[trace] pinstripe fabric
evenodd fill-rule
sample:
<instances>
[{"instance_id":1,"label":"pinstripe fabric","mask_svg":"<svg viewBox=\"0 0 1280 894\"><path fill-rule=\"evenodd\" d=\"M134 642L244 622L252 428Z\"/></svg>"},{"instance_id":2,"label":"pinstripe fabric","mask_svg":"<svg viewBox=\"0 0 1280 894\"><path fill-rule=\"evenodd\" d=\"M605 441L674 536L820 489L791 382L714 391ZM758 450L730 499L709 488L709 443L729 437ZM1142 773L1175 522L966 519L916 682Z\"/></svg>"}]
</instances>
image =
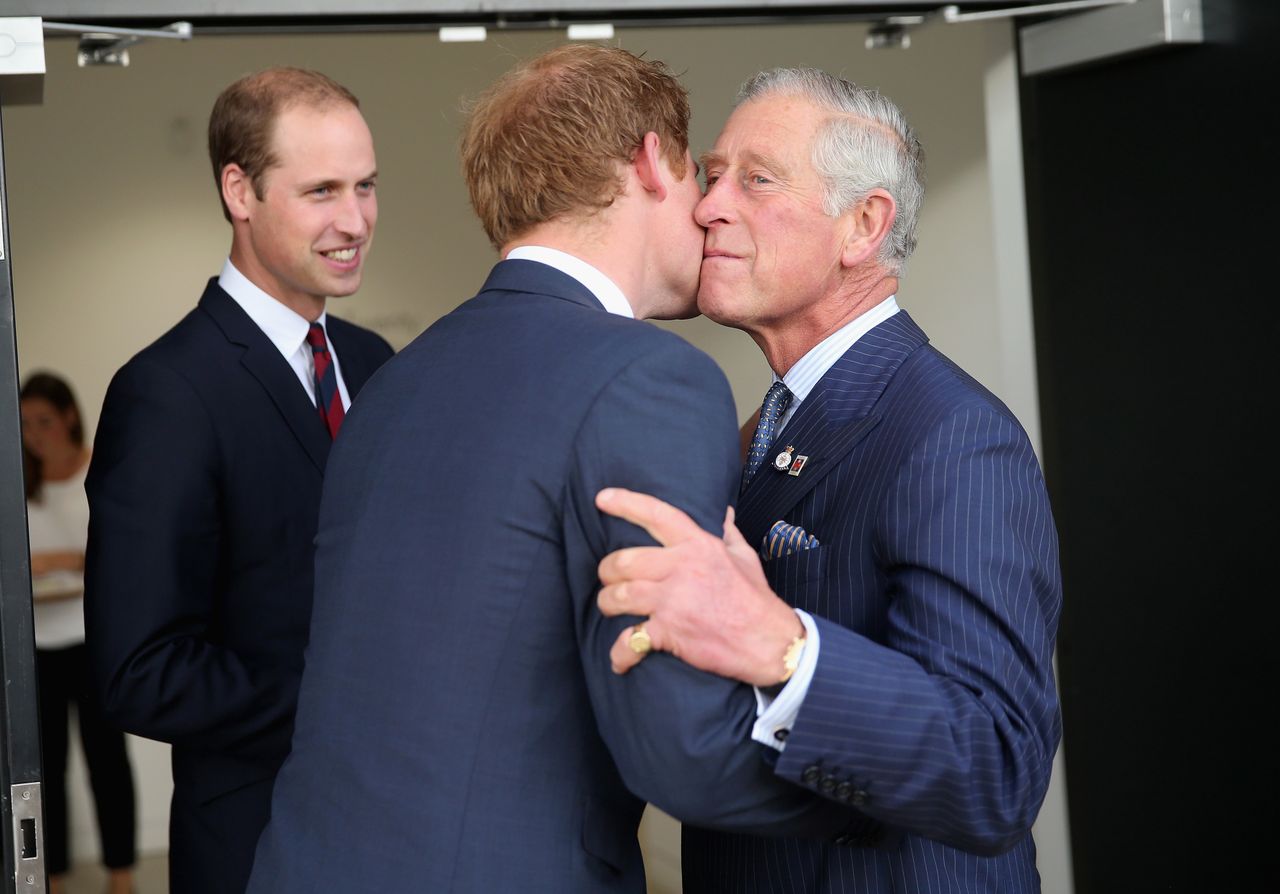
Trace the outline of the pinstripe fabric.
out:
<instances>
[{"instance_id":1,"label":"pinstripe fabric","mask_svg":"<svg viewBox=\"0 0 1280 894\"><path fill-rule=\"evenodd\" d=\"M686 826L683 857L687 894L707 892L1027 892L1040 890L1030 829L1045 792L1061 726L1050 659L1061 602L1056 535L1038 463L1019 424L999 401L935 350L906 313L899 313L864 336L837 362L800 406L783 435L810 462L798 478L763 469L741 496L736 518L748 542L758 543L779 519L814 535L822 545L766 562L765 571L777 593L816 616L822 647L808 695L775 768L780 776L853 806L866 817L865 827L834 842L725 835Z\"/></svg>"}]
</instances>

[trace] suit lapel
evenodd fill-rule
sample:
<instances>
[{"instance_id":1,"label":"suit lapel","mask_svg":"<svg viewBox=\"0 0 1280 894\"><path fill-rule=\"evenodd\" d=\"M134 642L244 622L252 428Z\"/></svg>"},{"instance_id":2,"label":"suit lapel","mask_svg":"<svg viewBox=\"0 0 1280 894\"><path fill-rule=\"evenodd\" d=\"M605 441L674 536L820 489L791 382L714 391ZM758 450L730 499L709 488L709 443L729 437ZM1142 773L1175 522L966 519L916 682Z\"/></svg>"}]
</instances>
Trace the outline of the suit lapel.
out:
<instances>
[{"instance_id":1,"label":"suit lapel","mask_svg":"<svg viewBox=\"0 0 1280 894\"><path fill-rule=\"evenodd\" d=\"M323 473L331 443L330 437L292 368L268 338L214 279L209 284L198 306L211 316L231 344L242 347L241 363L259 382L287 423L304 450L319 470Z\"/></svg>"},{"instance_id":2,"label":"suit lapel","mask_svg":"<svg viewBox=\"0 0 1280 894\"><path fill-rule=\"evenodd\" d=\"M740 497L737 511L739 526L749 543L758 544L774 522L783 518L879 423L880 415L875 408L891 379L908 355L927 341L927 337L903 310L863 335L822 377L774 442L768 457ZM773 459L788 446L793 447L792 457L807 456L801 472L796 476L773 468Z\"/></svg>"}]
</instances>

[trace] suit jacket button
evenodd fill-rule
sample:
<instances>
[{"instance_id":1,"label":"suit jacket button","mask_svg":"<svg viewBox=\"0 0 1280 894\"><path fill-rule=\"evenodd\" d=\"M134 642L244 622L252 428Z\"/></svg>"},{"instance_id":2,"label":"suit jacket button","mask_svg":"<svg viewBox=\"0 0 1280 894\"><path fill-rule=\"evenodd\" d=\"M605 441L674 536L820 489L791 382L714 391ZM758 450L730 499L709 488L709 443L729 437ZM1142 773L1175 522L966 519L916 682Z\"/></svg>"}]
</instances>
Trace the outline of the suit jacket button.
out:
<instances>
[{"instance_id":1,"label":"suit jacket button","mask_svg":"<svg viewBox=\"0 0 1280 894\"><path fill-rule=\"evenodd\" d=\"M836 790L836 797L841 800L846 802L850 801L854 791L853 786L847 782L841 782Z\"/></svg>"},{"instance_id":2,"label":"suit jacket button","mask_svg":"<svg viewBox=\"0 0 1280 894\"><path fill-rule=\"evenodd\" d=\"M859 807L864 806L869 797L866 791L862 790L857 790L852 793L852 797L848 801L853 805Z\"/></svg>"},{"instance_id":3,"label":"suit jacket button","mask_svg":"<svg viewBox=\"0 0 1280 894\"><path fill-rule=\"evenodd\" d=\"M822 778L820 785L821 793L829 795L835 791L837 783L834 777L829 775L827 775Z\"/></svg>"},{"instance_id":4,"label":"suit jacket button","mask_svg":"<svg viewBox=\"0 0 1280 894\"><path fill-rule=\"evenodd\" d=\"M820 769L815 765L807 768L803 771L801 779L805 783L809 785L813 785L817 783L821 775Z\"/></svg>"}]
</instances>

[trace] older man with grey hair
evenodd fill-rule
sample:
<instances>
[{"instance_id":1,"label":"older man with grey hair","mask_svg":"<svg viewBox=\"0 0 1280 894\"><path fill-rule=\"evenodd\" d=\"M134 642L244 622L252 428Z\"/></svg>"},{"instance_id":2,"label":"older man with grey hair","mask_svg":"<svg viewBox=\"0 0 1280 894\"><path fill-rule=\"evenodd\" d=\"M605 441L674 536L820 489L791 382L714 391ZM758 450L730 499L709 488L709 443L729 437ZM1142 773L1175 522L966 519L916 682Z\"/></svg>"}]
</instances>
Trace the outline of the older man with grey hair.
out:
<instances>
[{"instance_id":1,"label":"older man with grey hair","mask_svg":"<svg viewBox=\"0 0 1280 894\"><path fill-rule=\"evenodd\" d=\"M836 842L726 834L685 827L683 854L686 891L932 892L1039 891L1031 828L1046 791L1061 727L1051 659L1061 603L1056 534L1040 468L1021 425L999 400L940 353L896 301L903 267L914 248L923 190L923 152L898 107L880 94L813 69L782 69L752 77L705 163L708 188L694 215L707 230L698 301L704 315L752 335L775 373L760 413L744 430L744 467L736 517L729 511L722 540L707 534L672 507L640 494L610 488L596 498L601 509L644 526L663 546L616 551L600 564L602 611L637 616L610 653L616 672L625 673L651 650L668 650L695 666L755 685L760 709L752 736L769 748L778 776L857 809L862 825Z\"/></svg>"}]
</instances>

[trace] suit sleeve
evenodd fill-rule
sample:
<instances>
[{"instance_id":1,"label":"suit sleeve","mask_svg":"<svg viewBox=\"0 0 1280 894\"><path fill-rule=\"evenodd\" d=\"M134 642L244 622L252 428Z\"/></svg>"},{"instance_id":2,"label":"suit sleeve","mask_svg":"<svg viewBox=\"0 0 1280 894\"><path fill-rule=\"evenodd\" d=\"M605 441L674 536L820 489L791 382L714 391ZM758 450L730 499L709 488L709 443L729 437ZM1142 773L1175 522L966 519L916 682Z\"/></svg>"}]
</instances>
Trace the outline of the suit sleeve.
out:
<instances>
[{"instance_id":1,"label":"suit sleeve","mask_svg":"<svg viewBox=\"0 0 1280 894\"><path fill-rule=\"evenodd\" d=\"M648 493L684 509L705 529L719 535L738 477L734 413L725 377L710 359L680 343L679 348L652 353L630 365L603 390L577 439L565 510L568 560L591 585L574 594L579 639L586 680L601 735L631 792L684 821L726 830L823 837L837 834L849 824L849 810L778 779L751 734L756 702L751 688L693 669L668 654L654 653L624 677L612 673L608 653L618 634L637 618L603 618L596 606L595 564L607 553L623 547L653 543L641 529L597 512L593 497L604 486L620 486Z\"/></svg>"},{"instance_id":2,"label":"suit sleeve","mask_svg":"<svg viewBox=\"0 0 1280 894\"><path fill-rule=\"evenodd\" d=\"M286 754L299 681L298 673L273 666L259 666L250 658L216 644L210 622L221 574L220 553L222 549L218 441L210 415L189 382L161 364L134 359L117 374L107 391L87 483L91 512L86 567L86 631L93 678L106 715L125 731L170 743L231 751L249 757Z\"/></svg>"},{"instance_id":3,"label":"suit sleeve","mask_svg":"<svg viewBox=\"0 0 1280 894\"><path fill-rule=\"evenodd\" d=\"M999 854L1016 844L1030 829L1046 792L1060 729L1051 650L1061 601L1056 535L1038 465L1023 432L1011 419L987 406L957 412L929 434L900 469L877 522L879 565L884 570L890 604L886 637L878 643L842 626L818 619L821 647L813 680L776 768L781 777L853 804L883 823L978 854Z\"/></svg>"}]
</instances>

